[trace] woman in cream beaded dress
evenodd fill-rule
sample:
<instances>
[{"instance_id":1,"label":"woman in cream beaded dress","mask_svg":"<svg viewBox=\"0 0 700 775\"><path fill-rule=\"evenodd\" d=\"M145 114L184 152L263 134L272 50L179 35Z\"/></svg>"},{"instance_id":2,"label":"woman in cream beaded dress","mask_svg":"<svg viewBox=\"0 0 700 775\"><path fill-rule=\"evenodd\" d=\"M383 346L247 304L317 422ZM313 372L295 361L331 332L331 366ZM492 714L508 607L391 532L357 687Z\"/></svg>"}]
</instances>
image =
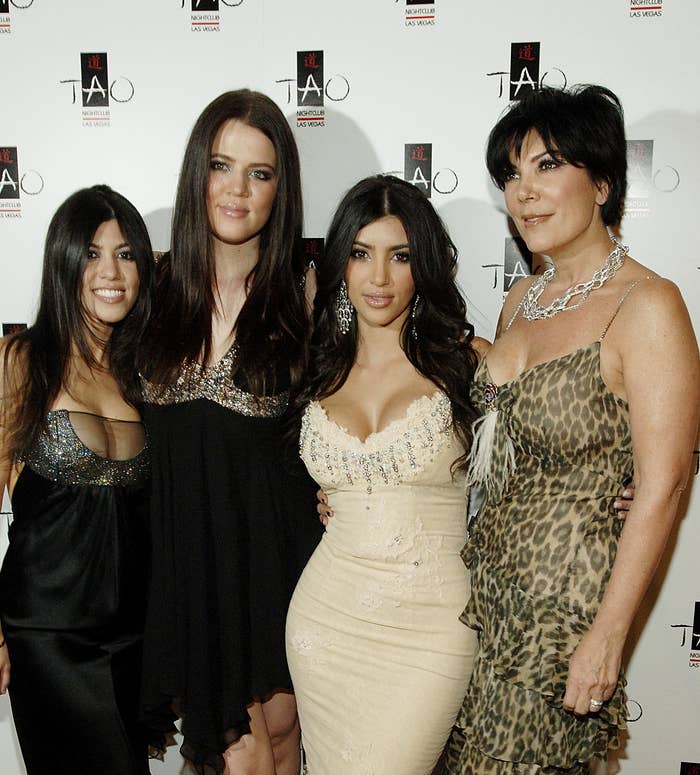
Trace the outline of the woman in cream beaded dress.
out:
<instances>
[{"instance_id":1,"label":"woman in cream beaded dress","mask_svg":"<svg viewBox=\"0 0 700 775\"><path fill-rule=\"evenodd\" d=\"M457 620L469 590L468 575L458 554L466 534L466 508L463 466L474 411L463 388L471 379L477 360L465 318L465 306L455 283L456 251L430 202L414 187L395 178L380 176L361 181L344 196L331 226L319 278L308 383L295 405L301 418L300 451L307 468L333 501L335 515L296 587L287 621L287 654L298 703L307 768L310 775L429 775L439 758L464 695L473 662L475 636Z\"/></svg>"}]
</instances>

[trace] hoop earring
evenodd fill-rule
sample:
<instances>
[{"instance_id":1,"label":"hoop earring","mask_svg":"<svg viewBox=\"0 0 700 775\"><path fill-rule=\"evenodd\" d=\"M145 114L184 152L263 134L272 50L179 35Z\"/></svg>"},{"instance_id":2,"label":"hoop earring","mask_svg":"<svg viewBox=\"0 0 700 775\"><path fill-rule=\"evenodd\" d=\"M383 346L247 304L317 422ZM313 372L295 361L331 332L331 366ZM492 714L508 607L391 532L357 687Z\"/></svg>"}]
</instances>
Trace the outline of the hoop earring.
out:
<instances>
[{"instance_id":1,"label":"hoop earring","mask_svg":"<svg viewBox=\"0 0 700 775\"><path fill-rule=\"evenodd\" d=\"M339 330L342 335L346 335L349 331L351 326L355 310L350 301L345 280L343 278L337 292L334 306Z\"/></svg>"},{"instance_id":2,"label":"hoop earring","mask_svg":"<svg viewBox=\"0 0 700 775\"><path fill-rule=\"evenodd\" d=\"M413 339L417 341L418 339L418 333L416 325L417 308L418 308L420 301L420 295L416 294L413 302L411 314L411 334Z\"/></svg>"}]
</instances>

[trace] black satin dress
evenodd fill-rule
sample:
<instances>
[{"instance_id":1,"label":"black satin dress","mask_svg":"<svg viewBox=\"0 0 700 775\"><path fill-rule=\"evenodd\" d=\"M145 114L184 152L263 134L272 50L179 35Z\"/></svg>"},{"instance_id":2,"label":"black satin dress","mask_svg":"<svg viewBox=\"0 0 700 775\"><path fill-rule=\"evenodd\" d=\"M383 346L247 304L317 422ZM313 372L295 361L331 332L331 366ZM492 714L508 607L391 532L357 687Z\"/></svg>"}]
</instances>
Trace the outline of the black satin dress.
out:
<instances>
[{"instance_id":1,"label":"black satin dress","mask_svg":"<svg viewBox=\"0 0 700 775\"><path fill-rule=\"evenodd\" d=\"M206 369L196 366L185 369L175 385L165 388L144 384L144 415L152 448L153 474L151 502L152 562L153 568L144 646L144 702L149 711L173 703L182 715L183 754L200 772L223 771L222 752L249 729L248 705L292 686L286 659L284 634L287 608L298 577L323 532L316 514L316 487L300 462L297 452L284 446L281 416L287 405L288 374L280 367L274 394L259 398L250 393L243 373L232 378L233 348L215 365Z\"/></svg>"},{"instance_id":2,"label":"black satin dress","mask_svg":"<svg viewBox=\"0 0 700 775\"><path fill-rule=\"evenodd\" d=\"M28 454L12 495L13 520L9 530L9 545L0 574L0 614L11 661L10 703L28 775L67 773L74 775L142 775L148 772L147 735L138 723L141 647L148 559L146 486L149 473L149 455L142 423L117 421L85 413L59 410L49 412L44 430Z\"/></svg>"}]
</instances>

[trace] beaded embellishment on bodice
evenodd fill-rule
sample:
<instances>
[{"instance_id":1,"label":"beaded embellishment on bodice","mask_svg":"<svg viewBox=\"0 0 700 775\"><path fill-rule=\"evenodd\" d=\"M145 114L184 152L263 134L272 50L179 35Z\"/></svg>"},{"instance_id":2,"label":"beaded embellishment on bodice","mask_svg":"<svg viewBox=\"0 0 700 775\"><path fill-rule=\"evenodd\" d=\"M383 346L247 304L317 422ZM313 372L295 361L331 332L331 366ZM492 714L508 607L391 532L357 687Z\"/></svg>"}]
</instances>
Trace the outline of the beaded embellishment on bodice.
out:
<instances>
[{"instance_id":1,"label":"beaded embellishment on bodice","mask_svg":"<svg viewBox=\"0 0 700 775\"><path fill-rule=\"evenodd\" d=\"M84 413L60 409L48 412L45 425L31 449L22 456L21 460L44 478L67 485L136 486L144 484L150 474L150 454L142 422L117 420ZM101 432L110 437L121 435L125 446L139 450L136 454L124 459L117 459L100 454L88 447L78 434L71 420L72 416L80 417L90 436L100 436Z\"/></svg>"},{"instance_id":2,"label":"beaded embellishment on bodice","mask_svg":"<svg viewBox=\"0 0 700 775\"><path fill-rule=\"evenodd\" d=\"M452 418L449 399L439 390L432 395L420 397L411 403L405 415L362 441L330 419L319 402L315 401L308 405L303 416L300 437L300 454L314 478L325 486L349 487L364 485L369 495L376 486L392 485L415 478L440 452L451 438Z\"/></svg>"},{"instance_id":3,"label":"beaded embellishment on bodice","mask_svg":"<svg viewBox=\"0 0 700 775\"><path fill-rule=\"evenodd\" d=\"M148 403L163 405L182 403L199 399L207 399L240 414L255 417L279 417L285 412L288 402L288 390L274 395L259 397L242 389L235 384L232 375L236 349L234 344L218 362L206 367L198 363L187 364L181 370L177 380L173 385L156 385L142 377L142 389L144 400Z\"/></svg>"}]
</instances>

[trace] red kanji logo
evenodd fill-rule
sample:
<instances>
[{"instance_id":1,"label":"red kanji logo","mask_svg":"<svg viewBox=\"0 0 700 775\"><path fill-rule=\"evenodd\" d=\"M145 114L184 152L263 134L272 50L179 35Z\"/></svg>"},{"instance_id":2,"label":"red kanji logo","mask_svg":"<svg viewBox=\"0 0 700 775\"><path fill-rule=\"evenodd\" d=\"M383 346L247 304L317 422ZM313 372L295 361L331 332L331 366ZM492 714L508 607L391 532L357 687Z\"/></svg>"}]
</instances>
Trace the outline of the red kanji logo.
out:
<instances>
[{"instance_id":1,"label":"red kanji logo","mask_svg":"<svg viewBox=\"0 0 700 775\"><path fill-rule=\"evenodd\" d=\"M411 151L411 159L415 161L427 161L425 154L425 147L422 145L418 145Z\"/></svg>"},{"instance_id":2,"label":"red kanji logo","mask_svg":"<svg viewBox=\"0 0 700 775\"><path fill-rule=\"evenodd\" d=\"M520 47L518 53L518 59L525 61L535 61L535 57L533 52L533 48L532 44L528 43Z\"/></svg>"}]
</instances>

